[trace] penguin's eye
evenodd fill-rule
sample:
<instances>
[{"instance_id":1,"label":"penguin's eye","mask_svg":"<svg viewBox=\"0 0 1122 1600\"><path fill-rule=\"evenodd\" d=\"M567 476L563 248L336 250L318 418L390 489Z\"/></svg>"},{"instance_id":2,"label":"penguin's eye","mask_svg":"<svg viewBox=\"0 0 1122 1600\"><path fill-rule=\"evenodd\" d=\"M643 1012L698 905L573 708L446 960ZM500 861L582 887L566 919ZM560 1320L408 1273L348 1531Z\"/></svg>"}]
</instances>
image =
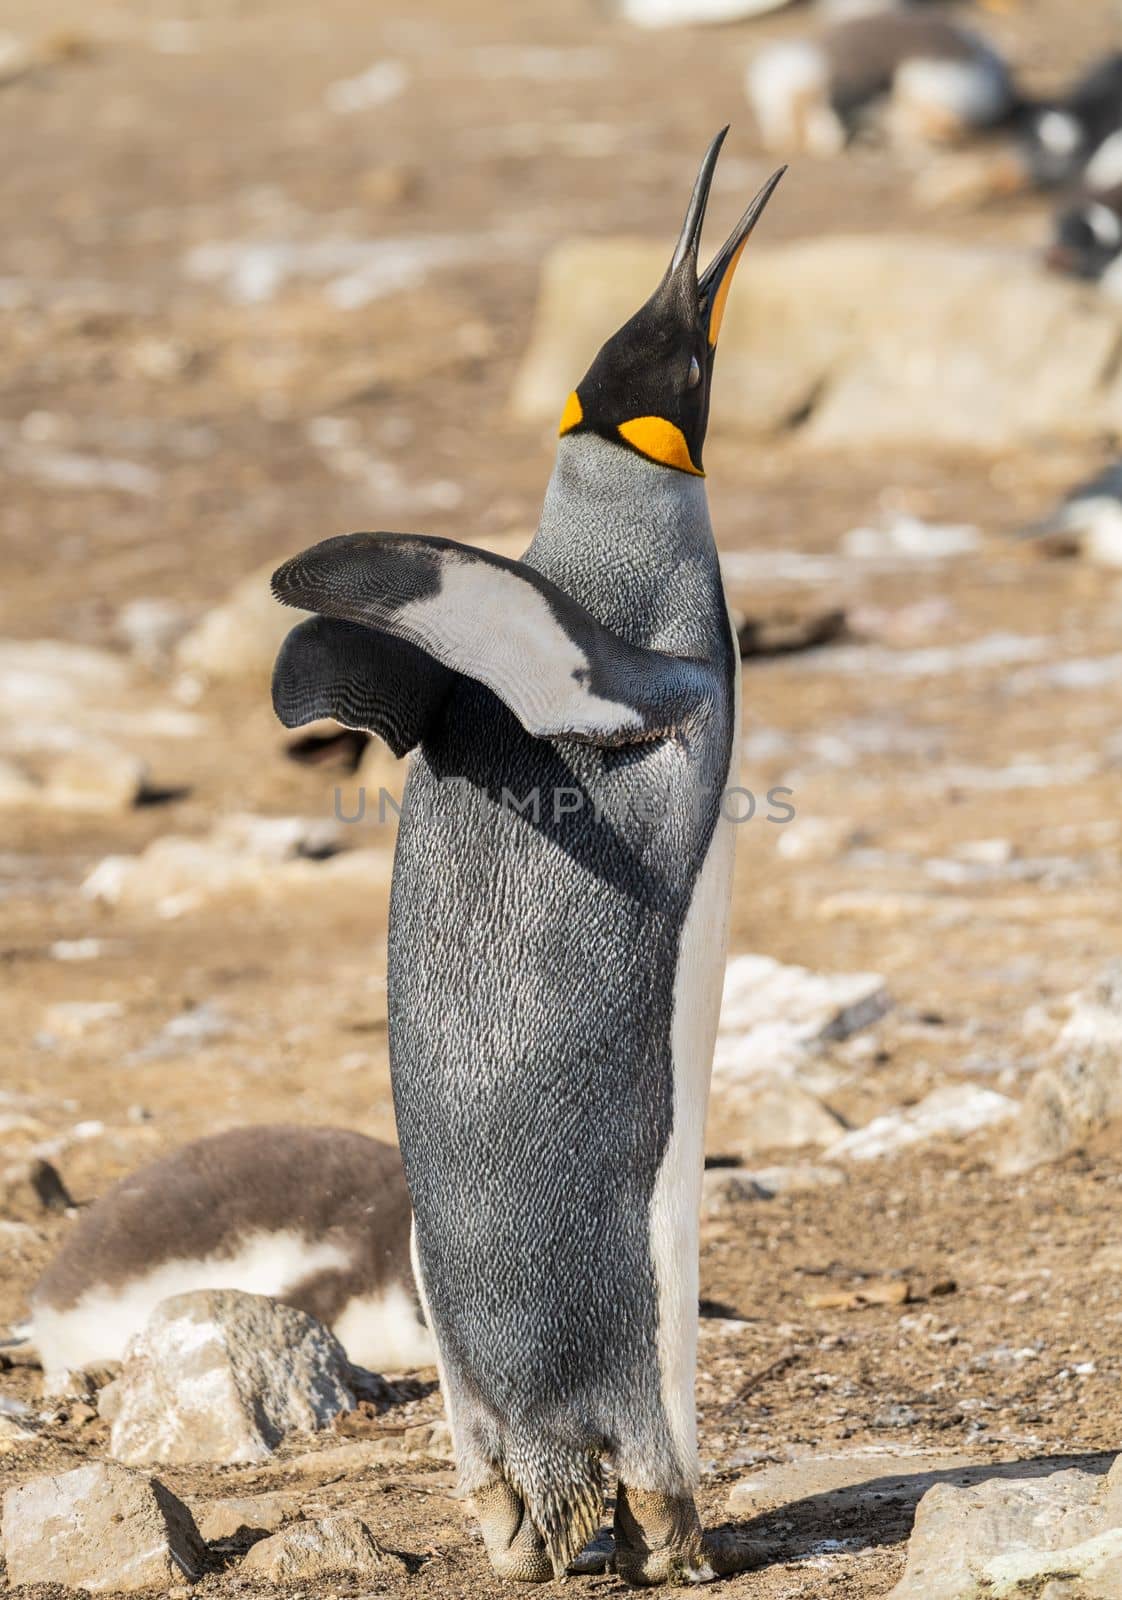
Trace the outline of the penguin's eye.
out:
<instances>
[{"instance_id":1,"label":"penguin's eye","mask_svg":"<svg viewBox=\"0 0 1122 1600\"><path fill-rule=\"evenodd\" d=\"M691 359L687 380L687 388L692 389L696 387L699 383L701 378L701 372L699 363L695 355Z\"/></svg>"}]
</instances>

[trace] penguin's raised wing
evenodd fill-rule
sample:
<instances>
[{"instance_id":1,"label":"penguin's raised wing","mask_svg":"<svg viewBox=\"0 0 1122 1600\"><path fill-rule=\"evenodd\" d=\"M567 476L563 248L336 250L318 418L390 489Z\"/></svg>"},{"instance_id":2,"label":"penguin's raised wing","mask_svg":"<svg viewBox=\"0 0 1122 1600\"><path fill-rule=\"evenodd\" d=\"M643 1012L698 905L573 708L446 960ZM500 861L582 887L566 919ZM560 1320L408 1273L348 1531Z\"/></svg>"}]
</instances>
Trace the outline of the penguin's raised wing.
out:
<instances>
[{"instance_id":1,"label":"penguin's raised wing","mask_svg":"<svg viewBox=\"0 0 1122 1600\"><path fill-rule=\"evenodd\" d=\"M298 624L286 637L275 664L272 683L273 706L280 721L289 729L328 717L345 726L378 735L400 759L421 742L455 675L422 650L401 640L352 623L315 615Z\"/></svg>"},{"instance_id":2,"label":"penguin's raised wing","mask_svg":"<svg viewBox=\"0 0 1122 1600\"><path fill-rule=\"evenodd\" d=\"M505 703L531 735L614 747L669 735L711 698L715 679L707 663L635 647L608 630L562 590L527 565L444 539L391 533L360 533L326 540L284 564L273 576L273 592L280 601L402 641L432 658L444 668L481 682Z\"/></svg>"}]
</instances>

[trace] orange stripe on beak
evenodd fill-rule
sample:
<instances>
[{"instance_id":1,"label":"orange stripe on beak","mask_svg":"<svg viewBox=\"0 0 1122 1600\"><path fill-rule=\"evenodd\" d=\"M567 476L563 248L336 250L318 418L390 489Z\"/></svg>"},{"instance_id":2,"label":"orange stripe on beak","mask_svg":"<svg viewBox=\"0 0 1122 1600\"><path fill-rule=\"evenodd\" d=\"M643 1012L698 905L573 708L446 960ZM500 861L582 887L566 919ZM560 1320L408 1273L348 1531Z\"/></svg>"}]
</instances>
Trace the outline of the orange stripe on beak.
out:
<instances>
[{"instance_id":1,"label":"orange stripe on beak","mask_svg":"<svg viewBox=\"0 0 1122 1600\"><path fill-rule=\"evenodd\" d=\"M712 300L707 333L708 344L711 349L716 346L729 292L735 271L747 243L746 236L736 249L725 268Z\"/></svg>"},{"instance_id":2,"label":"orange stripe on beak","mask_svg":"<svg viewBox=\"0 0 1122 1600\"><path fill-rule=\"evenodd\" d=\"M768 201L786 170L785 166L773 174L758 193L723 247L699 280L698 291L706 326L708 344L711 349L716 345L733 276L748 240Z\"/></svg>"}]
</instances>

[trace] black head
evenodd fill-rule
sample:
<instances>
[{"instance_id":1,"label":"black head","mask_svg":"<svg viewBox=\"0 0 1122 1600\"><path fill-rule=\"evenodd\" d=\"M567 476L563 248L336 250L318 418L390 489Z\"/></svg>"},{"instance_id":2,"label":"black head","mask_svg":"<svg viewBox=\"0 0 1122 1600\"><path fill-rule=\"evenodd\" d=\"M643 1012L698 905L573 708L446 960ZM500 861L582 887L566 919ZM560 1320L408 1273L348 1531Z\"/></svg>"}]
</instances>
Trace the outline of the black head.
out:
<instances>
[{"instance_id":1,"label":"black head","mask_svg":"<svg viewBox=\"0 0 1122 1600\"><path fill-rule=\"evenodd\" d=\"M716 136L705 155L670 266L651 298L604 346L565 406L560 429L562 437L584 429L673 469L702 476L701 454L707 427L713 359L729 287L744 245L786 168L781 168L763 186L712 263L699 278L697 267L699 240L713 174L727 127Z\"/></svg>"}]
</instances>

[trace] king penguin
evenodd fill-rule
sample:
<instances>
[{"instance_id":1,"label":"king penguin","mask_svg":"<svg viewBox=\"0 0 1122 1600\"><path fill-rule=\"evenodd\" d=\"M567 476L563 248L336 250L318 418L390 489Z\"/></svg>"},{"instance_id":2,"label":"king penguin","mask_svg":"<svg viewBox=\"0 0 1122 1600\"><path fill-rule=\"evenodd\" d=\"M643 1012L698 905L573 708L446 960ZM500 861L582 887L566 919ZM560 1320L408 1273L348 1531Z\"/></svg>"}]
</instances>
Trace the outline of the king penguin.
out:
<instances>
[{"instance_id":1,"label":"king penguin","mask_svg":"<svg viewBox=\"0 0 1122 1600\"><path fill-rule=\"evenodd\" d=\"M290 728L324 716L380 735L399 756L412 751L393 868L388 959L390 1062L399 1137L414 1211L413 1266L436 1348L463 1492L472 1499L493 1568L504 1577L538 1582L563 1573L599 1524L604 1459L616 1475L615 1569L634 1583L714 1577L692 1496L698 1475L694 1391L698 1290L698 1223L706 1105L726 951L734 824L724 797L738 752L738 660L707 503L703 456L715 351L734 270L782 171L762 188L708 268L698 275L699 238L723 131L707 149L669 267L651 297L604 346L563 408L556 460L536 535L520 561L440 538L371 532L326 540L282 565L272 581L278 599L314 613L289 633L274 668L273 706Z\"/></svg>"}]
</instances>

